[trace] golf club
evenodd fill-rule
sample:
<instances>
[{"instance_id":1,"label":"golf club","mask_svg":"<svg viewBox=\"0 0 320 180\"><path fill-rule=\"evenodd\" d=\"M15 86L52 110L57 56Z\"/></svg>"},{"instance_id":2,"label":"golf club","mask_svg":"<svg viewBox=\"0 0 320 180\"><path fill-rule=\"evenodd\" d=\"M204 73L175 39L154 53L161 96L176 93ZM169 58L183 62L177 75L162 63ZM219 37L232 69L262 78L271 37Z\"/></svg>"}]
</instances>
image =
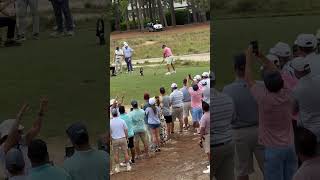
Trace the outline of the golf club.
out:
<instances>
[{"instance_id":1,"label":"golf club","mask_svg":"<svg viewBox=\"0 0 320 180\"><path fill-rule=\"evenodd\" d=\"M164 61L164 59L156 69L154 73L154 77L162 65Z\"/></svg>"}]
</instances>

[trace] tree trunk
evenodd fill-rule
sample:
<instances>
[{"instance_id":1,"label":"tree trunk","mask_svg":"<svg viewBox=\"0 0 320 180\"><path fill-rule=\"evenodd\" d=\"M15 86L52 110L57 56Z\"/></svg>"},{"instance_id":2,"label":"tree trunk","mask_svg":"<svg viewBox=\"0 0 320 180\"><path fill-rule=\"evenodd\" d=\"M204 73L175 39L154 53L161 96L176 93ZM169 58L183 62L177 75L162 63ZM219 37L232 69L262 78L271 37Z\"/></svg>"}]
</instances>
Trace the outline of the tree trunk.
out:
<instances>
[{"instance_id":1,"label":"tree trunk","mask_svg":"<svg viewBox=\"0 0 320 180\"><path fill-rule=\"evenodd\" d=\"M131 28L130 29L130 25L129 12L127 7L126 9L125 16L126 20L126 24L127 30L130 30Z\"/></svg>"},{"instance_id":2,"label":"tree trunk","mask_svg":"<svg viewBox=\"0 0 320 180\"><path fill-rule=\"evenodd\" d=\"M198 21L197 13L198 15L196 8L195 0L191 0L191 4L190 4L192 12L193 20L194 23L197 23Z\"/></svg>"},{"instance_id":3,"label":"tree trunk","mask_svg":"<svg viewBox=\"0 0 320 180\"><path fill-rule=\"evenodd\" d=\"M154 22L153 8L152 4L152 0L149 0L148 3L149 17L152 22Z\"/></svg>"},{"instance_id":4,"label":"tree trunk","mask_svg":"<svg viewBox=\"0 0 320 180\"><path fill-rule=\"evenodd\" d=\"M160 21L163 26L165 27L169 26L167 24L166 18L164 14L162 5L161 0L157 0L158 9Z\"/></svg>"},{"instance_id":5,"label":"tree trunk","mask_svg":"<svg viewBox=\"0 0 320 180\"><path fill-rule=\"evenodd\" d=\"M142 32L144 29L144 25L143 21L142 12L144 10L141 9L142 5L142 0L137 0L137 4L138 16L140 27L139 27Z\"/></svg>"},{"instance_id":6,"label":"tree trunk","mask_svg":"<svg viewBox=\"0 0 320 180\"><path fill-rule=\"evenodd\" d=\"M174 4L174 0L170 0L169 3L171 18L171 24L172 26L176 26L176 20L175 13Z\"/></svg>"},{"instance_id":7,"label":"tree trunk","mask_svg":"<svg viewBox=\"0 0 320 180\"><path fill-rule=\"evenodd\" d=\"M115 29L116 31L120 31L120 1L118 0L116 1L115 2Z\"/></svg>"}]
</instances>

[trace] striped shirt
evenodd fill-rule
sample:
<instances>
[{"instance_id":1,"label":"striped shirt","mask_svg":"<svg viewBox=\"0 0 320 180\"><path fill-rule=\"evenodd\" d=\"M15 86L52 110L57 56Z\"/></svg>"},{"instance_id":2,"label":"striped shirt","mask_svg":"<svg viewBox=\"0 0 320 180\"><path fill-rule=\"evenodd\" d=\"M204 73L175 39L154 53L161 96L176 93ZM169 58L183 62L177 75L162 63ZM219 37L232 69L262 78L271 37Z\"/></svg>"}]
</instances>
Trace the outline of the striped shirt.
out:
<instances>
[{"instance_id":1,"label":"striped shirt","mask_svg":"<svg viewBox=\"0 0 320 180\"><path fill-rule=\"evenodd\" d=\"M210 141L211 146L212 145L224 143L232 140L232 130L231 123L233 119L234 115L234 105L232 99L224 93L220 93L213 88L211 88L211 94L214 95L210 97L211 99L211 104L210 117L211 115L212 119L210 122L210 138L211 136Z\"/></svg>"},{"instance_id":2,"label":"striped shirt","mask_svg":"<svg viewBox=\"0 0 320 180\"><path fill-rule=\"evenodd\" d=\"M183 107L183 94L180 90L176 89L170 94L170 100L173 108Z\"/></svg>"}]
</instances>

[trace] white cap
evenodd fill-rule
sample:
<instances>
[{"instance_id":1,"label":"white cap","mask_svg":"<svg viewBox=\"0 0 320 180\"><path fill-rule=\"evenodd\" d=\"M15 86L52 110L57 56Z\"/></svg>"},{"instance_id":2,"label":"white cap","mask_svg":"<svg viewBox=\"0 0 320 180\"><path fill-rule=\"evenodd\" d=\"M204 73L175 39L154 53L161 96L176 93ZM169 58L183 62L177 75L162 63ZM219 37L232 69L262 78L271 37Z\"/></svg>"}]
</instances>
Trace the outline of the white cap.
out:
<instances>
[{"instance_id":1,"label":"white cap","mask_svg":"<svg viewBox=\"0 0 320 180\"><path fill-rule=\"evenodd\" d=\"M199 75L197 75L193 78L199 81L201 80L201 76Z\"/></svg>"},{"instance_id":2,"label":"white cap","mask_svg":"<svg viewBox=\"0 0 320 180\"><path fill-rule=\"evenodd\" d=\"M296 44L301 47L311 47L315 48L317 44L317 39L315 35L311 34L302 34L298 35L298 36L296 40Z\"/></svg>"},{"instance_id":3,"label":"white cap","mask_svg":"<svg viewBox=\"0 0 320 180\"><path fill-rule=\"evenodd\" d=\"M277 56L282 57L287 57L291 56L291 49L289 45L285 43L281 42L278 42L274 47L270 49L270 53Z\"/></svg>"},{"instance_id":4,"label":"white cap","mask_svg":"<svg viewBox=\"0 0 320 180\"><path fill-rule=\"evenodd\" d=\"M207 85L207 81L204 79L200 81L200 83L202 86L206 86Z\"/></svg>"},{"instance_id":5,"label":"white cap","mask_svg":"<svg viewBox=\"0 0 320 180\"><path fill-rule=\"evenodd\" d=\"M8 135L11 129L15 122L15 119L10 119L3 121L0 125L0 138L2 138L7 135ZM19 125L18 129L21 130L22 130L25 128L21 125Z\"/></svg>"},{"instance_id":6,"label":"white cap","mask_svg":"<svg viewBox=\"0 0 320 180\"><path fill-rule=\"evenodd\" d=\"M207 72L203 72L202 75L204 77L209 77L209 73Z\"/></svg>"},{"instance_id":7,"label":"white cap","mask_svg":"<svg viewBox=\"0 0 320 180\"><path fill-rule=\"evenodd\" d=\"M276 55L270 54L269 54L265 57L273 63L277 65L279 65L279 59Z\"/></svg>"},{"instance_id":8,"label":"white cap","mask_svg":"<svg viewBox=\"0 0 320 180\"><path fill-rule=\"evenodd\" d=\"M172 83L171 86L171 88L177 88L179 86L175 83Z\"/></svg>"},{"instance_id":9,"label":"white cap","mask_svg":"<svg viewBox=\"0 0 320 180\"><path fill-rule=\"evenodd\" d=\"M308 62L305 58L301 57L298 57L294 58L291 62L291 66L294 70L299 71L304 71L308 69L310 69L309 63Z\"/></svg>"},{"instance_id":10,"label":"white cap","mask_svg":"<svg viewBox=\"0 0 320 180\"><path fill-rule=\"evenodd\" d=\"M110 101L110 105L115 104L113 103L117 103L118 102L114 99L111 99Z\"/></svg>"},{"instance_id":11,"label":"white cap","mask_svg":"<svg viewBox=\"0 0 320 180\"><path fill-rule=\"evenodd\" d=\"M150 98L149 100L149 104L152 105L154 105L156 103L156 99L154 98Z\"/></svg>"},{"instance_id":12,"label":"white cap","mask_svg":"<svg viewBox=\"0 0 320 180\"><path fill-rule=\"evenodd\" d=\"M128 46L128 43L126 42L122 43L125 45L123 46Z\"/></svg>"}]
</instances>

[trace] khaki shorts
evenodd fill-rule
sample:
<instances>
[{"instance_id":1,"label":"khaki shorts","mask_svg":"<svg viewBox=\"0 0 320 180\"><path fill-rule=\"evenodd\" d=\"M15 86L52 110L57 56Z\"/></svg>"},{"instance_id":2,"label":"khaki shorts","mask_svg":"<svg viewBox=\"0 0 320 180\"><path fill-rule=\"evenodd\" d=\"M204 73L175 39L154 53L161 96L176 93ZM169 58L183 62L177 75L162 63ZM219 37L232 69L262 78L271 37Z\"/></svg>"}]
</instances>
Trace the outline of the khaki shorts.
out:
<instances>
[{"instance_id":1,"label":"khaki shorts","mask_svg":"<svg viewBox=\"0 0 320 180\"><path fill-rule=\"evenodd\" d=\"M191 102L184 102L183 105L183 116L184 118L189 117L189 116L191 113L192 107L191 106Z\"/></svg>"},{"instance_id":2,"label":"khaki shorts","mask_svg":"<svg viewBox=\"0 0 320 180\"><path fill-rule=\"evenodd\" d=\"M112 140L112 146L114 151L121 150L123 151L128 149L128 146L126 138L122 138L120 139Z\"/></svg>"},{"instance_id":3,"label":"khaki shorts","mask_svg":"<svg viewBox=\"0 0 320 180\"><path fill-rule=\"evenodd\" d=\"M254 155L257 160L259 166L262 172L263 172L264 155L264 148L263 146L258 144L258 130L257 126L252 126L254 127L248 127L244 128L236 129L233 130L233 138L235 146L235 171L237 176L243 176L252 174L254 171Z\"/></svg>"},{"instance_id":4,"label":"khaki shorts","mask_svg":"<svg viewBox=\"0 0 320 180\"><path fill-rule=\"evenodd\" d=\"M179 107L181 108L172 108L172 122L175 122L176 120L177 119L182 120L183 118L183 107Z\"/></svg>"},{"instance_id":5,"label":"khaki shorts","mask_svg":"<svg viewBox=\"0 0 320 180\"><path fill-rule=\"evenodd\" d=\"M212 158L211 159L212 162L210 163L212 168L213 168L213 173L210 173L210 176L214 176L217 180L233 180L235 179L234 172L234 145L233 143L230 143L216 147L211 147L212 151L210 154Z\"/></svg>"},{"instance_id":6,"label":"khaki shorts","mask_svg":"<svg viewBox=\"0 0 320 180\"><path fill-rule=\"evenodd\" d=\"M174 61L174 57L172 56L167 57L165 59L167 64L172 64Z\"/></svg>"},{"instance_id":7,"label":"khaki shorts","mask_svg":"<svg viewBox=\"0 0 320 180\"><path fill-rule=\"evenodd\" d=\"M203 145L204 145L205 154L206 152L207 154L210 153L210 134L208 134L204 136L205 140Z\"/></svg>"}]
</instances>

